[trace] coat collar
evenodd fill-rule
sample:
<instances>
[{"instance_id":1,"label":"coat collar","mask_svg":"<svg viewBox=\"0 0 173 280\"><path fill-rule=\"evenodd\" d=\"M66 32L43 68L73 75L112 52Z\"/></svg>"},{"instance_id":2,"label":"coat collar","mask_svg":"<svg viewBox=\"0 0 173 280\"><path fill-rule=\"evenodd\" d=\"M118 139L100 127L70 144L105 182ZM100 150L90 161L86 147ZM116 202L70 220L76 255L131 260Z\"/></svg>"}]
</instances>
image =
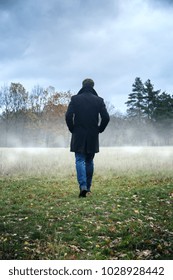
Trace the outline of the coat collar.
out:
<instances>
[{"instance_id":1,"label":"coat collar","mask_svg":"<svg viewBox=\"0 0 173 280\"><path fill-rule=\"evenodd\" d=\"M84 87L83 87L79 90L78 95L83 93L88 92L96 96L98 96L97 92L94 90L94 88L86 86Z\"/></svg>"}]
</instances>

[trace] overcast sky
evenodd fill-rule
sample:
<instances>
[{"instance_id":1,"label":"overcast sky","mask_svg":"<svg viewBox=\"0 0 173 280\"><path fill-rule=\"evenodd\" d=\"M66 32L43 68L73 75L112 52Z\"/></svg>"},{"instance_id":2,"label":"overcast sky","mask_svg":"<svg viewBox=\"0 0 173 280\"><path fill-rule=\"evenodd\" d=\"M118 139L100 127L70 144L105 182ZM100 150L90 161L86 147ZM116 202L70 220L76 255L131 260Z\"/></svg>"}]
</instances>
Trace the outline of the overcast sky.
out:
<instances>
[{"instance_id":1,"label":"overcast sky","mask_svg":"<svg viewBox=\"0 0 173 280\"><path fill-rule=\"evenodd\" d=\"M65 91L70 90L74 93L80 89L82 80L86 78L92 78L95 82L95 90L107 101L111 102L117 110L124 112L126 108L126 102L136 77L140 77L144 83L149 78L154 85L154 89L173 93L173 79L172 75L173 65L173 1L167 0L24 0L0 0L0 86L14 82L20 82L27 90L31 90L36 84L44 87L53 86L58 91Z\"/></svg>"}]
</instances>

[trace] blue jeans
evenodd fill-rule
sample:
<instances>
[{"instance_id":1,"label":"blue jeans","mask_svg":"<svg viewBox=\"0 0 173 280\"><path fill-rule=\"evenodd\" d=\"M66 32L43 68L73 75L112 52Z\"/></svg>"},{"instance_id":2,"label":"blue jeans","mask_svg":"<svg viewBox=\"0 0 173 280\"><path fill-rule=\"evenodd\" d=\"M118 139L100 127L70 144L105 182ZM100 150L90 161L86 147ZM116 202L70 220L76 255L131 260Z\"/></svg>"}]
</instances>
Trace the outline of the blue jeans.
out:
<instances>
[{"instance_id":1,"label":"blue jeans","mask_svg":"<svg viewBox=\"0 0 173 280\"><path fill-rule=\"evenodd\" d=\"M77 180L78 180L80 191L84 190L89 191L90 191L94 169L94 165L93 160L95 154L94 153L90 154L75 153L76 163Z\"/></svg>"}]
</instances>

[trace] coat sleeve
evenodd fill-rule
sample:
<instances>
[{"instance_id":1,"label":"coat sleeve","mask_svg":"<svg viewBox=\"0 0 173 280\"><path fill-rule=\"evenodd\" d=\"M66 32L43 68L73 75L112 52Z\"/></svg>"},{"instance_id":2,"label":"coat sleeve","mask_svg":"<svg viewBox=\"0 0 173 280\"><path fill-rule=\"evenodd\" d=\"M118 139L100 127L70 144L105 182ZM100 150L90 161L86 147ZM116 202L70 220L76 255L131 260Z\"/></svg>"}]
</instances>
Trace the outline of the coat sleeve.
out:
<instances>
[{"instance_id":1,"label":"coat sleeve","mask_svg":"<svg viewBox=\"0 0 173 280\"><path fill-rule=\"evenodd\" d=\"M70 132L72 133L73 132L74 124L74 120L73 122L74 118L74 108L73 101L72 98L67 109L67 111L65 117L66 123Z\"/></svg>"},{"instance_id":2,"label":"coat sleeve","mask_svg":"<svg viewBox=\"0 0 173 280\"><path fill-rule=\"evenodd\" d=\"M103 99L102 100L100 110L101 122L99 128L99 132L102 133L105 129L109 122L110 118L108 113Z\"/></svg>"}]
</instances>

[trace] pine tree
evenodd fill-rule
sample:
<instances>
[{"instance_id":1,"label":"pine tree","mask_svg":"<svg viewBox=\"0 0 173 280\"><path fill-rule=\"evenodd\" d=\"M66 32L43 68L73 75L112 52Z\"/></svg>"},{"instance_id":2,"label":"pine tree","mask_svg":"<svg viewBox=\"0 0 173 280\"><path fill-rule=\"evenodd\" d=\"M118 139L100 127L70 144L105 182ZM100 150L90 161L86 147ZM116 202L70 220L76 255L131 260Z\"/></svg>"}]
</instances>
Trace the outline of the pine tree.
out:
<instances>
[{"instance_id":1,"label":"pine tree","mask_svg":"<svg viewBox=\"0 0 173 280\"><path fill-rule=\"evenodd\" d=\"M169 120L173 120L173 95L171 98L171 95L165 92L163 92L158 96L157 101L157 105L156 107L154 116L157 121L160 121L165 120L163 121Z\"/></svg>"},{"instance_id":2,"label":"pine tree","mask_svg":"<svg viewBox=\"0 0 173 280\"><path fill-rule=\"evenodd\" d=\"M154 90L154 86L151 82L149 78L145 83L144 86L144 100L145 100L143 109L144 111L144 113L148 120L155 121L155 112L157 108L159 95L160 91L161 90Z\"/></svg>"},{"instance_id":3,"label":"pine tree","mask_svg":"<svg viewBox=\"0 0 173 280\"><path fill-rule=\"evenodd\" d=\"M142 82L140 78L138 77L136 77L135 82L132 86L132 93L130 93L128 97L128 101L124 104L127 104L128 110L127 108L127 113L129 117L135 118L139 120L141 120L143 114L143 110L144 94L144 87Z\"/></svg>"}]
</instances>

